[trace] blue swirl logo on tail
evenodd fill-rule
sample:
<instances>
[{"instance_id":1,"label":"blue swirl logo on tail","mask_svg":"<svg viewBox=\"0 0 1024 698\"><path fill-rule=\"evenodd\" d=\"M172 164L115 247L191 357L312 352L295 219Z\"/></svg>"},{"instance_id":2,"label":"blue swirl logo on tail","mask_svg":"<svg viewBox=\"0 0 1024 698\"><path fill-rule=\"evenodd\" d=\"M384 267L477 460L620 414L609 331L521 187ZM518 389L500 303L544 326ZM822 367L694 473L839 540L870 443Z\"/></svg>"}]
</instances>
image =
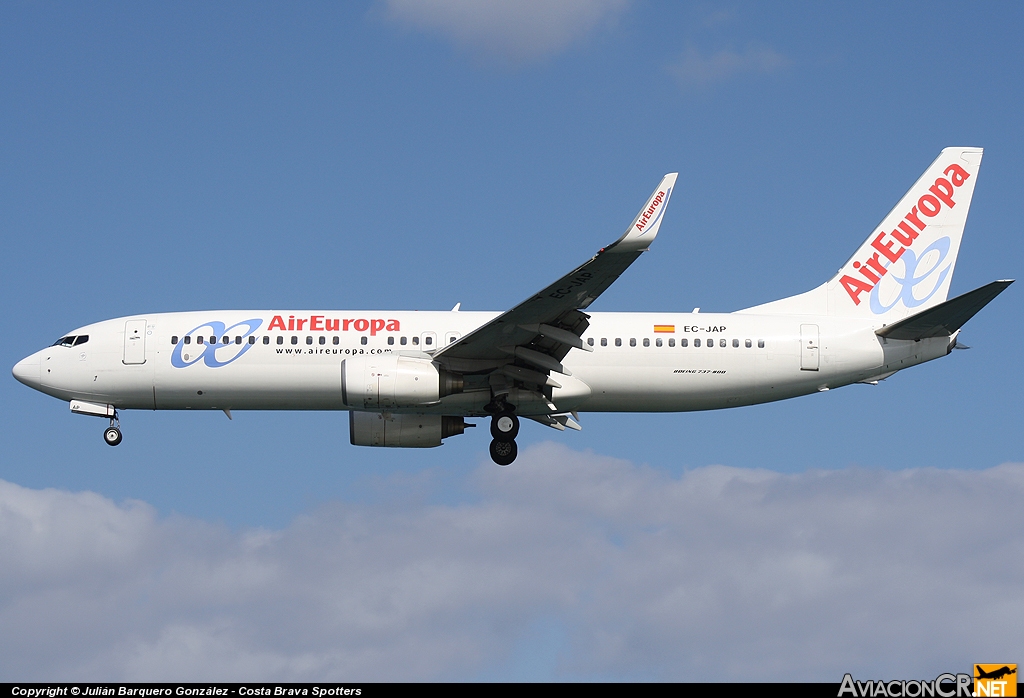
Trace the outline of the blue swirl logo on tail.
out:
<instances>
[{"instance_id":1,"label":"blue swirl logo on tail","mask_svg":"<svg viewBox=\"0 0 1024 698\"><path fill-rule=\"evenodd\" d=\"M890 270L889 275L899 286L899 290L888 305L883 305L879 296L882 283L876 284L870 294L870 309L875 314L883 314L894 308L901 300L908 309L920 306L929 300L941 287L950 271L952 263L939 270L949 253L951 242L949 237L943 237L936 240L921 252L920 256L916 256L912 249L906 248L900 258L904 264L904 276L900 277ZM917 298L914 293L914 289L937 272L940 273L930 292L922 298ZM938 253L930 267L918 275L918 268L923 260L927 258L932 250Z\"/></svg>"}]
</instances>

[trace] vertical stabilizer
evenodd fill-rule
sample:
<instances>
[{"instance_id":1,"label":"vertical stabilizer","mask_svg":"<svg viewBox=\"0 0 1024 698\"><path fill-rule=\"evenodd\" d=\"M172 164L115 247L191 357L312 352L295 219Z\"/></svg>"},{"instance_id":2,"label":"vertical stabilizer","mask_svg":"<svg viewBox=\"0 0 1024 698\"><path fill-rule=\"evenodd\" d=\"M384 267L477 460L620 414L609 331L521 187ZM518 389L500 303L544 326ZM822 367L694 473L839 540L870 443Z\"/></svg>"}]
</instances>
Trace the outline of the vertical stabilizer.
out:
<instances>
[{"instance_id":1,"label":"vertical stabilizer","mask_svg":"<svg viewBox=\"0 0 1024 698\"><path fill-rule=\"evenodd\" d=\"M809 292L746 310L756 313L824 314L878 319L881 323L891 323L943 302L947 297L983 153L982 148L953 147L942 150L939 156L829 282Z\"/></svg>"},{"instance_id":2,"label":"vertical stabilizer","mask_svg":"<svg viewBox=\"0 0 1024 698\"><path fill-rule=\"evenodd\" d=\"M946 300L982 157L981 148L946 148L839 272L828 284L830 314L880 317L889 322L900 319Z\"/></svg>"}]
</instances>

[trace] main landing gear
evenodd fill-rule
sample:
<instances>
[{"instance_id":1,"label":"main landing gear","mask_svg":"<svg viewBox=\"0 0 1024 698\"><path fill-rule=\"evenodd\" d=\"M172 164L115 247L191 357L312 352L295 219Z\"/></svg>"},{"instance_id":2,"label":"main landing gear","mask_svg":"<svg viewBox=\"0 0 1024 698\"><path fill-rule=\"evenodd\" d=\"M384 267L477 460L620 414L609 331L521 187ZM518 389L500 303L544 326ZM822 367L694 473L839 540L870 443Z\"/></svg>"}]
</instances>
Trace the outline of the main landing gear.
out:
<instances>
[{"instance_id":1,"label":"main landing gear","mask_svg":"<svg viewBox=\"0 0 1024 698\"><path fill-rule=\"evenodd\" d=\"M509 465L516 459L518 451L515 439L519 431L520 425L518 417L509 411L493 415L490 429L493 439L490 444L489 450L492 460L501 467Z\"/></svg>"},{"instance_id":2,"label":"main landing gear","mask_svg":"<svg viewBox=\"0 0 1024 698\"><path fill-rule=\"evenodd\" d=\"M103 434L104 441L111 446L116 446L121 443L123 437L119 427L119 419L115 409L114 415L110 419L110 424Z\"/></svg>"}]
</instances>

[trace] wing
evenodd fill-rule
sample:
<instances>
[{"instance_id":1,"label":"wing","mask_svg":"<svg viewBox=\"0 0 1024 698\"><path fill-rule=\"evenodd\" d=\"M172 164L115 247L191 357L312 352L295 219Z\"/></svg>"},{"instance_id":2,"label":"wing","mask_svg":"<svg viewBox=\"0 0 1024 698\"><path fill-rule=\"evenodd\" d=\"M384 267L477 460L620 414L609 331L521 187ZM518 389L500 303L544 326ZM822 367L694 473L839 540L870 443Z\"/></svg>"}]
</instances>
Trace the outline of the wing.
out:
<instances>
[{"instance_id":1,"label":"wing","mask_svg":"<svg viewBox=\"0 0 1024 698\"><path fill-rule=\"evenodd\" d=\"M602 293L646 250L657 234L677 177L677 172L665 176L627 230L617 241L602 249L589 261L491 321L433 354L434 359L451 370L466 373L488 373L500 369L505 377L540 387L558 385L547 375L551 371L570 375L560 362L572 347L591 351L580 338L590 324L584 310Z\"/></svg>"}]
</instances>

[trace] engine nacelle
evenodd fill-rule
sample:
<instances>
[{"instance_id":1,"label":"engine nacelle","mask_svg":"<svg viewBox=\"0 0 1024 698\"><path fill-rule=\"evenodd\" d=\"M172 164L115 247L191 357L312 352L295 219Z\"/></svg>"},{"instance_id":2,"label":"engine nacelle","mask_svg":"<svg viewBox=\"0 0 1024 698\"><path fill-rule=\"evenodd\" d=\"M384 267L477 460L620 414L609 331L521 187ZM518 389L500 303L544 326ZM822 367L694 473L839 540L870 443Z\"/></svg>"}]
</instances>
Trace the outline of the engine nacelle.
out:
<instances>
[{"instance_id":1,"label":"engine nacelle","mask_svg":"<svg viewBox=\"0 0 1024 698\"><path fill-rule=\"evenodd\" d=\"M363 446L425 448L440 446L444 438L463 433L468 424L460 417L433 415L399 414L372 412L350 411L350 441L352 445Z\"/></svg>"},{"instance_id":2,"label":"engine nacelle","mask_svg":"<svg viewBox=\"0 0 1024 698\"><path fill-rule=\"evenodd\" d=\"M356 409L386 409L421 406L434 403L447 395L463 392L463 381L461 376L442 369L429 359L404 356L393 354L363 355L347 358L342 363L342 398L345 406Z\"/></svg>"}]
</instances>

